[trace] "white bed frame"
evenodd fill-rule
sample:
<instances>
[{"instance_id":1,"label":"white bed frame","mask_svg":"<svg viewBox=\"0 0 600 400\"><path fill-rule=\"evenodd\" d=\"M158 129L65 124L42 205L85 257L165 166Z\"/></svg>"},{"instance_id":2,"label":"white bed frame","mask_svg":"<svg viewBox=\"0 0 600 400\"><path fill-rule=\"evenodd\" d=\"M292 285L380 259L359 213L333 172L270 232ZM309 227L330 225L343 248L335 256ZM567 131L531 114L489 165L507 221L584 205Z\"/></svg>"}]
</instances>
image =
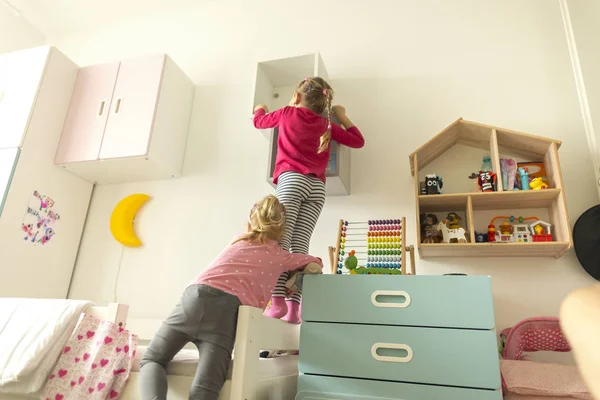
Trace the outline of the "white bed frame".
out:
<instances>
[{"instance_id":1,"label":"white bed frame","mask_svg":"<svg viewBox=\"0 0 600 400\"><path fill-rule=\"evenodd\" d=\"M234 352L235 359L231 380L227 380L221 392L219 400L293 400L296 393L298 373L290 374L265 379L259 375L259 351L264 350L299 350L299 325L293 325L280 320L265 317L261 309L245 306L239 308L237 331ZM162 321L149 319L129 319L126 328L138 335L141 341L150 340L156 332ZM168 400L187 400L193 377L168 375L169 389ZM129 382L121 400L141 400L139 389L139 372L131 372Z\"/></svg>"},{"instance_id":2,"label":"white bed frame","mask_svg":"<svg viewBox=\"0 0 600 400\"><path fill-rule=\"evenodd\" d=\"M107 306L90 306L84 310L84 313L116 323L120 326L125 326L126 323L129 306L127 305L116 303L111 303ZM39 399L39 394L23 395L0 393L0 400L16 400Z\"/></svg>"}]
</instances>

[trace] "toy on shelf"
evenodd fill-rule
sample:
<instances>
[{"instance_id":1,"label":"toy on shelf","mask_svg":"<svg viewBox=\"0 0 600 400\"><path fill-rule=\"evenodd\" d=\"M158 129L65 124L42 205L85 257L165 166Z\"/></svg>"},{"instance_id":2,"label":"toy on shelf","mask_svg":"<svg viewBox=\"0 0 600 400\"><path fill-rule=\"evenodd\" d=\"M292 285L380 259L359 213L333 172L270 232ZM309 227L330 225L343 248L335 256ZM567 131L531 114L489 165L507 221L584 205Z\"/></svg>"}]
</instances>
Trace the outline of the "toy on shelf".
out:
<instances>
[{"instance_id":1,"label":"toy on shelf","mask_svg":"<svg viewBox=\"0 0 600 400\"><path fill-rule=\"evenodd\" d=\"M500 216L493 218L488 227L488 242L513 243L552 242L551 228L551 224L540 220L536 216L528 217ZM505 220L496 229L495 224L496 220ZM536 221L529 225L523 222L531 220Z\"/></svg>"},{"instance_id":2,"label":"toy on shelf","mask_svg":"<svg viewBox=\"0 0 600 400\"><path fill-rule=\"evenodd\" d=\"M347 273L354 275L363 275L380 274L389 275L406 274L405 259L405 251L409 252L411 256L411 266L412 274L415 274L413 246L405 246L404 218L400 219L392 219L372 220L360 222L353 222L340 220L338 228L337 246L329 248L332 265L332 273L340 274Z\"/></svg>"},{"instance_id":3,"label":"toy on shelf","mask_svg":"<svg viewBox=\"0 0 600 400\"><path fill-rule=\"evenodd\" d=\"M530 225L533 242L549 242L553 241L552 237L551 228L551 224L541 220L539 220Z\"/></svg>"},{"instance_id":4,"label":"toy on shelf","mask_svg":"<svg viewBox=\"0 0 600 400\"><path fill-rule=\"evenodd\" d=\"M496 174L490 171L480 171L478 177L478 184L480 188L480 191L485 192L491 192L496 191L496 178L497 178Z\"/></svg>"},{"instance_id":5,"label":"toy on shelf","mask_svg":"<svg viewBox=\"0 0 600 400\"><path fill-rule=\"evenodd\" d=\"M425 178L425 194L429 195L438 194L442 193L443 182L441 177L435 174L427 174Z\"/></svg>"},{"instance_id":6,"label":"toy on shelf","mask_svg":"<svg viewBox=\"0 0 600 400\"><path fill-rule=\"evenodd\" d=\"M541 190L549 188L547 187L549 186L545 183L544 183L542 178L538 177L539 178L534 178L529 184L530 188L533 190Z\"/></svg>"},{"instance_id":7,"label":"toy on shelf","mask_svg":"<svg viewBox=\"0 0 600 400\"><path fill-rule=\"evenodd\" d=\"M449 213L447 218L441 221L437 226L437 230L441 232L443 237L442 242L447 243L465 243L467 242L465 229L461 227L458 223L460 217L455 213Z\"/></svg>"},{"instance_id":8,"label":"toy on shelf","mask_svg":"<svg viewBox=\"0 0 600 400\"><path fill-rule=\"evenodd\" d=\"M351 250L348 254L348 256L344 262L344 266L350 271L350 274L356 274L356 271L355 271L358 266L358 260L356 256L355 255L355 250Z\"/></svg>"},{"instance_id":9,"label":"toy on shelf","mask_svg":"<svg viewBox=\"0 0 600 400\"><path fill-rule=\"evenodd\" d=\"M421 227L421 233L422 243L439 243L441 240L439 233L436 228L438 221L438 217L434 214L426 214L424 213L420 215Z\"/></svg>"},{"instance_id":10,"label":"toy on shelf","mask_svg":"<svg viewBox=\"0 0 600 400\"><path fill-rule=\"evenodd\" d=\"M519 171L521 186L521 190L529 190L529 183L528 172L527 168L519 168L518 171Z\"/></svg>"},{"instance_id":11,"label":"toy on shelf","mask_svg":"<svg viewBox=\"0 0 600 400\"><path fill-rule=\"evenodd\" d=\"M488 155L484 155L482 161L482 166L481 171L487 171L492 172L493 170L492 164L491 161L491 157Z\"/></svg>"},{"instance_id":12,"label":"toy on shelf","mask_svg":"<svg viewBox=\"0 0 600 400\"><path fill-rule=\"evenodd\" d=\"M488 235L487 233L477 232L475 232L475 242L478 243L484 243L488 241L487 239Z\"/></svg>"},{"instance_id":13,"label":"toy on shelf","mask_svg":"<svg viewBox=\"0 0 600 400\"><path fill-rule=\"evenodd\" d=\"M541 178L542 182L549 186L549 182L544 162L519 162L517 165L518 168L523 168L527 173L529 183L536 178Z\"/></svg>"},{"instance_id":14,"label":"toy on shelf","mask_svg":"<svg viewBox=\"0 0 600 400\"><path fill-rule=\"evenodd\" d=\"M517 164L515 160L511 158L500 158L501 175L502 181L502 186L505 191L510 191L515 190L515 183L517 171Z\"/></svg>"}]
</instances>

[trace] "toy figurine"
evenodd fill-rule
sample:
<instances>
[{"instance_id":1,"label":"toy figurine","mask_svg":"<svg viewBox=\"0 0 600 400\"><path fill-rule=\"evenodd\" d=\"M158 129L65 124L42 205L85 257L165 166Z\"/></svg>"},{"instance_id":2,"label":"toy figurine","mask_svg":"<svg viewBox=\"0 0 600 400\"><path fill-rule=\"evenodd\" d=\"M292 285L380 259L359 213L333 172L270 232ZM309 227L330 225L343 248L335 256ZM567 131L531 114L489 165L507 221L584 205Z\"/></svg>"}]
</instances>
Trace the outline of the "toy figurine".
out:
<instances>
[{"instance_id":1,"label":"toy figurine","mask_svg":"<svg viewBox=\"0 0 600 400\"><path fill-rule=\"evenodd\" d=\"M485 233L479 232L475 232L475 239L476 243L483 243L487 242L487 236L489 236Z\"/></svg>"},{"instance_id":2,"label":"toy figurine","mask_svg":"<svg viewBox=\"0 0 600 400\"><path fill-rule=\"evenodd\" d=\"M344 263L344 265L350 272L350 274L356 274L356 269L358 265L358 260L356 256L355 257L355 252L356 251L352 250L348 253L348 256Z\"/></svg>"},{"instance_id":3,"label":"toy figurine","mask_svg":"<svg viewBox=\"0 0 600 400\"><path fill-rule=\"evenodd\" d=\"M519 173L521 182L521 190L529 190L529 185L528 170L525 168L520 168L518 169Z\"/></svg>"},{"instance_id":4,"label":"toy figurine","mask_svg":"<svg viewBox=\"0 0 600 400\"><path fill-rule=\"evenodd\" d=\"M490 242L494 242L496 241L495 234L496 230L494 225L493 224L489 224L491 225L488 225L488 234L487 241Z\"/></svg>"},{"instance_id":5,"label":"toy figurine","mask_svg":"<svg viewBox=\"0 0 600 400\"><path fill-rule=\"evenodd\" d=\"M467 242L465 229L458 225L458 228L454 229L449 228L450 221L447 219L443 219L437 226L437 230L442 232L443 240L441 240L445 243L465 243Z\"/></svg>"},{"instance_id":6,"label":"toy figurine","mask_svg":"<svg viewBox=\"0 0 600 400\"><path fill-rule=\"evenodd\" d=\"M435 174L427 174L426 177L425 181L426 187L426 194L430 195L435 194L441 194L442 192L441 190L443 186L443 182L441 177L440 177Z\"/></svg>"},{"instance_id":7,"label":"toy figurine","mask_svg":"<svg viewBox=\"0 0 600 400\"><path fill-rule=\"evenodd\" d=\"M492 167L491 159L489 155L484 155L483 158L482 162L482 166L481 171L487 171L492 172L493 168Z\"/></svg>"},{"instance_id":8,"label":"toy figurine","mask_svg":"<svg viewBox=\"0 0 600 400\"><path fill-rule=\"evenodd\" d=\"M437 215L433 214L426 214L422 213L420 217L421 223L421 231L422 243L439 243L440 241L439 235L435 227L438 223Z\"/></svg>"},{"instance_id":9,"label":"toy figurine","mask_svg":"<svg viewBox=\"0 0 600 400\"><path fill-rule=\"evenodd\" d=\"M545 183L544 183L542 178L538 177L536 178L534 178L529 184L530 188L533 190L541 190L549 188L547 187L549 186Z\"/></svg>"},{"instance_id":10,"label":"toy figurine","mask_svg":"<svg viewBox=\"0 0 600 400\"><path fill-rule=\"evenodd\" d=\"M447 215L446 220L448 220L448 224L447 224L449 229L456 229L460 228L459 222L461 218L457 213L453 212L452 212Z\"/></svg>"},{"instance_id":11,"label":"toy figurine","mask_svg":"<svg viewBox=\"0 0 600 400\"><path fill-rule=\"evenodd\" d=\"M479 173L478 182L482 192L491 192L495 191L496 174L490 171L480 171Z\"/></svg>"}]
</instances>

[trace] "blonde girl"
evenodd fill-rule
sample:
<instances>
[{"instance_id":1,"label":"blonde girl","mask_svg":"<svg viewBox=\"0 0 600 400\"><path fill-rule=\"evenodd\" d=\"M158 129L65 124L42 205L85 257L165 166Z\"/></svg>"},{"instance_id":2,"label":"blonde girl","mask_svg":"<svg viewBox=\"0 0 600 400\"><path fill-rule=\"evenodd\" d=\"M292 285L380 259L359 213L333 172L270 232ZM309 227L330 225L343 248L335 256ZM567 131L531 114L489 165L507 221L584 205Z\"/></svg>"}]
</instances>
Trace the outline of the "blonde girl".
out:
<instances>
[{"instance_id":1,"label":"blonde girl","mask_svg":"<svg viewBox=\"0 0 600 400\"><path fill-rule=\"evenodd\" d=\"M319 77L305 79L298 83L289 106L270 113L265 105L255 106L254 123L255 127L261 129L278 127L278 148L273 181L277 184L276 195L286 208L287 214L285 232L280 244L282 248L293 253L308 254L311 237L325 202L325 171L329 160L331 140L353 148L361 148L364 144L364 139L360 131L346 115L344 106L332 106L333 90L327 82ZM293 323L301 323L300 309L301 291L296 293L286 302L285 283L289 277L289 272L285 271L279 279L266 315L276 318L281 318ZM334 115L343 128L332 121Z\"/></svg>"},{"instance_id":2,"label":"blonde girl","mask_svg":"<svg viewBox=\"0 0 600 400\"><path fill-rule=\"evenodd\" d=\"M226 377L235 339L238 309L240 305L264 308L268 301L279 276L283 271L303 269L308 263L316 263L322 268L322 262L318 258L302 254L292 254L282 249L278 244L284 234L286 215L284 206L275 196L269 195L254 205L248 219L248 232L235 238L207 268L195 278L185 290L179 303L163 323L148 347L140 364L141 391L143 400L167 399L167 383L166 366L185 345L191 342L196 345L200 354L198 368L191 389L189 399L217 400Z\"/></svg>"}]
</instances>

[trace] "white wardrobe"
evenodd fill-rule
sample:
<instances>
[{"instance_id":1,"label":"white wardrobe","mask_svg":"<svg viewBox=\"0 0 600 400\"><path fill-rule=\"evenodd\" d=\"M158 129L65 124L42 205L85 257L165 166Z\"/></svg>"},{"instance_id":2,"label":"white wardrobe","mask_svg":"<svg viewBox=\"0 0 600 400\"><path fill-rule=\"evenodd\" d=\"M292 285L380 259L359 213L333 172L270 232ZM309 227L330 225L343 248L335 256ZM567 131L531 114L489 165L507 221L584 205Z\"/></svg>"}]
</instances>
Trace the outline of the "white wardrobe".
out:
<instances>
[{"instance_id":1,"label":"white wardrobe","mask_svg":"<svg viewBox=\"0 0 600 400\"><path fill-rule=\"evenodd\" d=\"M54 165L54 159L79 68L57 49L47 46L0 55L0 297L32 297L65 298L72 274L92 191L92 184Z\"/></svg>"}]
</instances>

